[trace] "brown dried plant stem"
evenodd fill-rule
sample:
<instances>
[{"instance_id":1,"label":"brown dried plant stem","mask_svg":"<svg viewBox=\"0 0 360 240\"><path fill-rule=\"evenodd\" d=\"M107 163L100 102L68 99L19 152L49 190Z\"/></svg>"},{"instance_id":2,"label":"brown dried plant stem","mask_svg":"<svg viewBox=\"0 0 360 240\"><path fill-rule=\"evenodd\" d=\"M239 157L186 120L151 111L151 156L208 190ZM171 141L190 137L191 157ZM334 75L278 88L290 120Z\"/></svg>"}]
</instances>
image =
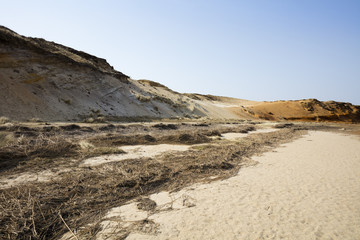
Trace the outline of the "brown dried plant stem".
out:
<instances>
[{"instance_id":1,"label":"brown dried plant stem","mask_svg":"<svg viewBox=\"0 0 360 240\"><path fill-rule=\"evenodd\" d=\"M60 218L66 227L70 232L76 240L80 240L78 238L66 223L64 219L62 217L60 212L59 210L58 214Z\"/></svg>"}]
</instances>

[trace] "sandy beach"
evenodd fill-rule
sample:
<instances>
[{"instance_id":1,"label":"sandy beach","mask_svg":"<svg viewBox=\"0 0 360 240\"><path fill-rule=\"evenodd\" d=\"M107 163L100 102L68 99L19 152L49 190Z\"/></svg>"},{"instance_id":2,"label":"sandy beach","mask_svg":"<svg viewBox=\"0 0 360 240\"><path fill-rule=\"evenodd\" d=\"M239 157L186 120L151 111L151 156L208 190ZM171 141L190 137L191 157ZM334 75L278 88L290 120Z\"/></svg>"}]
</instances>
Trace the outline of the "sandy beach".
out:
<instances>
[{"instance_id":1,"label":"sandy beach","mask_svg":"<svg viewBox=\"0 0 360 240\"><path fill-rule=\"evenodd\" d=\"M130 205L122 207L123 211L118 211L118 217L128 221L146 219L152 224L151 231L134 231L125 239L129 240L138 239L350 239L360 239L360 140L354 136L325 132L309 132L309 134L291 143L285 144L275 150L252 158L259 163L252 167L243 168L236 176L222 181L217 181L207 184L198 184L185 189L179 192L171 193L164 192L150 196L158 205L158 211L152 214L144 214L139 209L137 213L130 214L124 209L130 209ZM109 235L100 233L97 237L102 238L106 235L112 239Z\"/></svg>"},{"instance_id":2,"label":"sandy beach","mask_svg":"<svg viewBox=\"0 0 360 240\"><path fill-rule=\"evenodd\" d=\"M327 1L326 6L315 1L215 1L143 1L141 5L135 1L88 1L85 8L80 4L44 4L40 1L4 1L0 34L0 239L73 240L250 240L278 239L301 240L360 240L360 97L359 93L360 37L360 1Z\"/></svg>"}]
</instances>

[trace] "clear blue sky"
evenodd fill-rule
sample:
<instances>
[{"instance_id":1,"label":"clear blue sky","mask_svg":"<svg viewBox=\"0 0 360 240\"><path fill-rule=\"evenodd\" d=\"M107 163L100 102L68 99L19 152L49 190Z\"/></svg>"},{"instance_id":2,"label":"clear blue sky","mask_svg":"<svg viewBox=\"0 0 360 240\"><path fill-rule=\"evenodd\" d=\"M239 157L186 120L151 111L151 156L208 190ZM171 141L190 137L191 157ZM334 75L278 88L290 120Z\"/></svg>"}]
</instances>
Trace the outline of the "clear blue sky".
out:
<instances>
[{"instance_id":1,"label":"clear blue sky","mask_svg":"<svg viewBox=\"0 0 360 240\"><path fill-rule=\"evenodd\" d=\"M10 28L22 35L43 38L81 50L105 59L118 70L136 79L149 79L162 83L179 92L192 92L228 96L254 100L279 100L311 98L351 102L360 105L360 0L236 0L101 0L62 0L56 1L40 0L0 0L1 5L0 24Z\"/></svg>"}]
</instances>

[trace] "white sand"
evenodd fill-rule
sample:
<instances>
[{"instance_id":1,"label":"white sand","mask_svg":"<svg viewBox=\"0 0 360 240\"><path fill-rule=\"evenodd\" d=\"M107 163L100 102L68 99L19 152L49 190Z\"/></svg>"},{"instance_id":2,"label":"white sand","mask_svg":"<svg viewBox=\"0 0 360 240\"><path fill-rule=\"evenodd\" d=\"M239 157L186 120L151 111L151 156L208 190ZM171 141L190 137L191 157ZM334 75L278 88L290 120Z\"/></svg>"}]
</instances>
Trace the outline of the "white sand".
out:
<instances>
[{"instance_id":1,"label":"white sand","mask_svg":"<svg viewBox=\"0 0 360 240\"><path fill-rule=\"evenodd\" d=\"M149 217L159 229L148 234L141 232L134 232L128 236L126 240L139 239L360 239L360 141L350 136L321 132L311 132L309 135L274 151L252 159L260 162L256 166L242 169L237 176L227 180L194 186L173 194L161 193L150 197L163 207L175 200L180 198L180 207L176 207L172 210L161 211ZM186 206L186 199L190 199L192 204Z\"/></svg>"},{"instance_id":2,"label":"white sand","mask_svg":"<svg viewBox=\"0 0 360 240\"><path fill-rule=\"evenodd\" d=\"M144 145L124 146L120 148L127 153L122 154L118 154L104 155L87 159L80 166L94 166L109 162L122 161L128 159L136 159L144 157L151 158L162 154L166 152L168 153L176 151L186 151L191 147L188 145L184 145L162 144L156 145Z\"/></svg>"},{"instance_id":3,"label":"white sand","mask_svg":"<svg viewBox=\"0 0 360 240\"><path fill-rule=\"evenodd\" d=\"M260 133L267 133L277 131L280 129L270 128L264 128L262 129L258 129L255 131L251 131L247 133L235 133L233 132L225 133L221 135L221 139L227 139L225 140L235 141L241 138L247 137L249 134Z\"/></svg>"},{"instance_id":4,"label":"white sand","mask_svg":"<svg viewBox=\"0 0 360 240\"><path fill-rule=\"evenodd\" d=\"M30 172L26 172L19 174L9 176L1 177L0 180L0 189L4 189L17 186L25 183L34 182L48 182L52 180L58 179L60 174L70 171L70 169L65 169L57 170L53 169L51 170L45 170L40 172L34 173Z\"/></svg>"}]
</instances>

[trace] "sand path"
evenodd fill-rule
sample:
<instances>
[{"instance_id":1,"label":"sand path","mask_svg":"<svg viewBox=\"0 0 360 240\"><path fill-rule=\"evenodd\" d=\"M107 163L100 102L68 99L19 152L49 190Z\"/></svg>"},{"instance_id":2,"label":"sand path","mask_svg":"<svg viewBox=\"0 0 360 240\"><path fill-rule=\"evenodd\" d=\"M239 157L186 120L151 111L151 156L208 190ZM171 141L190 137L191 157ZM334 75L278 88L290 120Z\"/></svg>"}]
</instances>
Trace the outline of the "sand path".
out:
<instances>
[{"instance_id":1,"label":"sand path","mask_svg":"<svg viewBox=\"0 0 360 240\"><path fill-rule=\"evenodd\" d=\"M260 163L255 166L242 169L238 175L227 180L193 186L173 194L163 193L150 197L164 204L167 200L186 195L196 204L192 207L182 207L167 211L162 211L148 217L158 225L158 230L156 234L145 234L141 232L132 232L126 240L139 239L360 239L360 141L354 137L324 132L310 132L307 136L253 159Z\"/></svg>"}]
</instances>

